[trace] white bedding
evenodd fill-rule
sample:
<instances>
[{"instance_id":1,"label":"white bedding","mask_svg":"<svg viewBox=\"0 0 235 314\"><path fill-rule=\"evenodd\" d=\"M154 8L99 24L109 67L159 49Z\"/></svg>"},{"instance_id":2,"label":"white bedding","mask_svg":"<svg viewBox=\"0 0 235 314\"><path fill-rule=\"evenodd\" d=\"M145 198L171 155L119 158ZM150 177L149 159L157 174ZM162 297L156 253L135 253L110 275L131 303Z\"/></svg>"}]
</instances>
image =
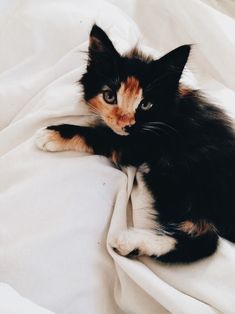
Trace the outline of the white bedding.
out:
<instances>
[{"instance_id":1,"label":"white bedding","mask_svg":"<svg viewBox=\"0 0 235 314\"><path fill-rule=\"evenodd\" d=\"M132 313L137 314L170 313L234 313L235 305L235 246L223 239L217 253L208 259L186 266L166 266L143 257L138 261L130 260L114 253L107 243L110 236L127 225L126 213L134 175L134 169L129 168L125 174L116 169L103 157L86 155L73 152L55 153L44 153L35 148L33 136L36 130L53 122L86 123L86 107L79 103L80 92L76 82L83 72L86 56L83 51L87 49L88 32L94 21L106 30L120 51L124 51L134 45L140 37L139 30L132 20L119 9L108 2L73 0L1 0L0 8L0 174L0 314L101 314ZM112 0L116 5L127 10L128 14L136 21L147 43L162 53L183 43L197 42L193 52L190 64L199 85L210 94L231 114L235 116L234 75L235 33L235 23L233 19L208 5L213 0L204 2L191 0L171 1L133 1ZM185 73L186 81L191 74Z\"/></svg>"}]
</instances>

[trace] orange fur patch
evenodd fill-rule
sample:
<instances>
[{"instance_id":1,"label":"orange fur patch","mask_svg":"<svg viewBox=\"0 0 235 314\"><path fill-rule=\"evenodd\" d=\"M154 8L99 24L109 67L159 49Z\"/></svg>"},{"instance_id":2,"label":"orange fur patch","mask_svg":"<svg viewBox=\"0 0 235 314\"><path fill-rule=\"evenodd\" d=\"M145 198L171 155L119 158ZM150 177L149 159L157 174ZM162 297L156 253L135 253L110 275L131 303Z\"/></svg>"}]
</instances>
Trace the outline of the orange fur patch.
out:
<instances>
[{"instance_id":1,"label":"orange fur patch","mask_svg":"<svg viewBox=\"0 0 235 314\"><path fill-rule=\"evenodd\" d=\"M106 123L117 133L123 135L124 132L123 129L126 126L130 126L135 124L135 112L141 100L142 96L142 90L140 86L139 81L133 77L128 77L126 81L122 83L120 88L117 92L117 99L118 105L113 105L107 104L104 100L102 94L100 94L89 100L88 102L95 112L100 114Z\"/></svg>"},{"instance_id":2,"label":"orange fur patch","mask_svg":"<svg viewBox=\"0 0 235 314\"><path fill-rule=\"evenodd\" d=\"M216 230L214 225L205 221L206 220L199 220L198 222L194 222L187 220L189 221L185 221L180 224L180 230L184 232L195 236L199 236L204 234L208 232L215 232Z\"/></svg>"},{"instance_id":3,"label":"orange fur patch","mask_svg":"<svg viewBox=\"0 0 235 314\"><path fill-rule=\"evenodd\" d=\"M93 153L93 150L88 146L83 138L77 135L70 139L66 139L60 136L60 133L56 131L52 131L49 136L49 140L56 143L61 150L72 150L76 151L89 153Z\"/></svg>"},{"instance_id":4,"label":"orange fur patch","mask_svg":"<svg viewBox=\"0 0 235 314\"><path fill-rule=\"evenodd\" d=\"M121 110L125 113L130 113L134 114L135 111L141 99L142 94L142 90L141 88L138 80L132 76L128 77L126 81L122 83L120 88L117 94L118 100L118 104Z\"/></svg>"}]
</instances>

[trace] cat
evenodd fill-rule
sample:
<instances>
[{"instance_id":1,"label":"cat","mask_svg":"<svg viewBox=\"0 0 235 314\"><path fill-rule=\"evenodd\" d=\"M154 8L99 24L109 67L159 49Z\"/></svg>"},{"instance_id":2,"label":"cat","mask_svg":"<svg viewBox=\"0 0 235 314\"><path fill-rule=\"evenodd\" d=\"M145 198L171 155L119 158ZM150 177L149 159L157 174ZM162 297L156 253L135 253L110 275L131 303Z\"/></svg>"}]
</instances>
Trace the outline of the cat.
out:
<instances>
[{"instance_id":1,"label":"cat","mask_svg":"<svg viewBox=\"0 0 235 314\"><path fill-rule=\"evenodd\" d=\"M96 117L96 123L87 127L64 124L49 126L38 133L36 143L39 148L46 151L56 151L73 150L106 156L119 166L135 166L137 172L132 194L132 198L135 203L133 215L134 226L122 231L111 239L111 245L119 255L134 258L144 254L165 263L189 263L212 255L217 250L219 235L235 243L235 133L232 123L223 111L212 104L197 90L193 90L179 82L190 53L191 45L184 45L176 48L157 60L140 52L135 46L128 54L120 55L105 32L95 24L90 33L87 68L79 82L83 89L84 100Z\"/></svg>"}]
</instances>

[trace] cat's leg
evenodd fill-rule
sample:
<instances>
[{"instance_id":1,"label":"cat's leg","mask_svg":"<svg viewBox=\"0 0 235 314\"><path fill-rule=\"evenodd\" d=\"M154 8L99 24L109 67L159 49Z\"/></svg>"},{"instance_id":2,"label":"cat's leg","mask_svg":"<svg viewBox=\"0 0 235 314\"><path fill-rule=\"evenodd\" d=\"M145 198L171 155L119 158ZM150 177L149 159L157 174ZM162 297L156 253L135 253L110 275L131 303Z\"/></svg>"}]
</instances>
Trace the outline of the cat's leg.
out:
<instances>
[{"instance_id":1,"label":"cat's leg","mask_svg":"<svg viewBox=\"0 0 235 314\"><path fill-rule=\"evenodd\" d=\"M219 239L218 234L214 231L208 231L204 233L198 234L197 233L193 234L185 232L181 232L177 230L174 234L174 236L177 240L177 244L174 250L172 250L167 253L160 256L154 256L157 260L168 263L188 263L193 262L212 255L216 251L218 244ZM194 223L197 229L200 222ZM177 227L180 228L180 225Z\"/></svg>"},{"instance_id":2,"label":"cat's leg","mask_svg":"<svg viewBox=\"0 0 235 314\"><path fill-rule=\"evenodd\" d=\"M87 144L85 139L86 131L89 132L88 128L72 125L63 124L61 125L50 126L37 132L35 141L37 146L41 149L45 151L50 151L52 152L57 151L61 151L72 150L82 152L92 153L93 151L92 147Z\"/></svg>"},{"instance_id":3,"label":"cat's leg","mask_svg":"<svg viewBox=\"0 0 235 314\"><path fill-rule=\"evenodd\" d=\"M172 237L162 234L158 234L154 231L145 229L135 228L128 228L127 230L123 230L115 236L112 237L110 244L118 254L129 257L134 257L142 255L153 256L160 256L165 254L174 249L176 245L177 241Z\"/></svg>"},{"instance_id":4,"label":"cat's leg","mask_svg":"<svg viewBox=\"0 0 235 314\"><path fill-rule=\"evenodd\" d=\"M176 239L167 234L157 220L157 212L154 206L154 200L143 179L144 172L149 171L146 164L140 167L136 175L136 184L133 188L131 196L133 212L132 213L134 227L129 228L120 232L112 237L110 245L121 255L126 256L133 256L146 255L150 256L155 255L159 256L167 253L175 248L177 242Z\"/></svg>"},{"instance_id":5,"label":"cat's leg","mask_svg":"<svg viewBox=\"0 0 235 314\"><path fill-rule=\"evenodd\" d=\"M82 152L93 153L106 156L114 159L118 157L118 153L115 149L115 146L119 139L120 142L120 136L116 135L113 131L106 127L88 127L65 124L59 125L53 125L41 130L37 131L35 142L37 146L41 149L45 151L59 151L72 150Z\"/></svg>"},{"instance_id":6,"label":"cat's leg","mask_svg":"<svg viewBox=\"0 0 235 314\"><path fill-rule=\"evenodd\" d=\"M214 232L209 232L199 235L191 235L184 232L176 231L171 235L159 235L154 232L142 229L130 228L119 233L117 236L113 237L110 244L118 254L128 257L135 257L143 255L149 256L155 258L160 261L168 263L189 263L210 256L216 251L218 244L218 235Z\"/></svg>"},{"instance_id":7,"label":"cat's leg","mask_svg":"<svg viewBox=\"0 0 235 314\"><path fill-rule=\"evenodd\" d=\"M123 155L122 150L123 146L128 147L129 150L127 154L129 158L134 154L131 149L131 145L126 145L127 141L126 137L120 136L114 133L110 128L102 126L90 127L76 126L74 125L64 124L61 125L56 125L50 126L37 132L35 142L38 147L39 148L45 151L49 151L53 152L60 151L70 150L89 153L93 154L92 153L105 156L111 159L115 163L120 164ZM127 164L132 164L128 162Z\"/></svg>"},{"instance_id":8,"label":"cat's leg","mask_svg":"<svg viewBox=\"0 0 235 314\"><path fill-rule=\"evenodd\" d=\"M112 238L110 243L114 250L121 255L128 257L135 257L143 255L149 256L163 262L170 263L189 263L210 256L216 251L218 244L218 236L216 232L212 231L203 232L200 234L193 234L180 231L180 224L179 224L171 235L164 234L164 232L160 235L156 232L149 230L134 228L130 228L121 232ZM196 229L199 223L194 223Z\"/></svg>"},{"instance_id":9,"label":"cat's leg","mask_svg":"<svg viewBox=\"0 0 235 314\"><path fill-rule=\"evenodd\" d=\"M55 152L68 150L72 150L82 152L92 153L105 156L111 159L116 164L123 166L136 166L142 163L143 155L142 151L146 149L141 146L136 145L136 141L133 141L133 138L128 136L121 136L112 131L109 127L103 126L88 127L65 124L60 125L53 125L38 131L36 135L35 142L36 144L41 150Z\"/></svg>"},{"instance_id":10,"label":"cat's leg","mask_svg":"<svg viewBox=\"0 0 235 314\"><path fill-rule=\"evenodd\" d=\"M158 213L154 206L154 200L143 179L143 171L148 171L148 167L144 166L137 174L137 185L133 190L132 194L133 214L133 221L134 227L121 231L111 239L111 246L121 255L129 257L134 257L142 255L150 256L164 262L175 263L188 263L209 256L215 252L218 242L218 236L215 228L212 224L202 220L193 221L189 220L175 223L172 222L162 226L158 221Z\"/></svg>"}]
</instances>

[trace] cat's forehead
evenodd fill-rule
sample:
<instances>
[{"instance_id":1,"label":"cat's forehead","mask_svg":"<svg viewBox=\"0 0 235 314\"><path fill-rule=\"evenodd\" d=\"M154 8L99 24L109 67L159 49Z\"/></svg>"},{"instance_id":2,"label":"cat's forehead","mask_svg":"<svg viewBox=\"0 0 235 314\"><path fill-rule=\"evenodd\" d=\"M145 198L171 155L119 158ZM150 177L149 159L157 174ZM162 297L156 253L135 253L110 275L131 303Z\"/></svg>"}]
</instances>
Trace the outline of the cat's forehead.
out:
<instances>
[{"instance_id":1,"label":"cat's forehead","mask_svg":"<svg viewBox=\"0 0 235 314\"><path fill-rule=\"evenodd\" d=\"M131 98L135 99L137 96L142 95L143 92L142 85L138 77L131 75L133 73L130 73L130 75L127 75L120 80L121 79L115 81L117 82L111 81L109 83L104 85L103 90L105 90L111 88L111 89L116 91L119 96L121 95L122 97L125 95Z\"/></svg>"},{"instance_id":2,"label":"cat's forehead","mask_svg":"<svg viewBox=\"0 0 235 314\"><path fill-rule=\"evenodd\" d=\"M138 81L140 85L142 85L144 80L146 79L149 73L150 68L149 63L146 62L142 60L134 58L122 58L121 61L120 72L120 77L121 77L123 81L127 81L128 76L129 77L133 77Z\"/></svg>"},{"instance_id":3,"label":"cat's forehead","mask_svg":"<svg viewBox=\"0 0 235 314\"><path fill-rule=\"evenodd\" d=\"M124 80L121 84L121 86L123 90L123 92L127 92L128 91L134 93L138 93L141 88L140 82L139 79L133 76L128 76L125 81Z\"/></svg>"}]
</instances>

